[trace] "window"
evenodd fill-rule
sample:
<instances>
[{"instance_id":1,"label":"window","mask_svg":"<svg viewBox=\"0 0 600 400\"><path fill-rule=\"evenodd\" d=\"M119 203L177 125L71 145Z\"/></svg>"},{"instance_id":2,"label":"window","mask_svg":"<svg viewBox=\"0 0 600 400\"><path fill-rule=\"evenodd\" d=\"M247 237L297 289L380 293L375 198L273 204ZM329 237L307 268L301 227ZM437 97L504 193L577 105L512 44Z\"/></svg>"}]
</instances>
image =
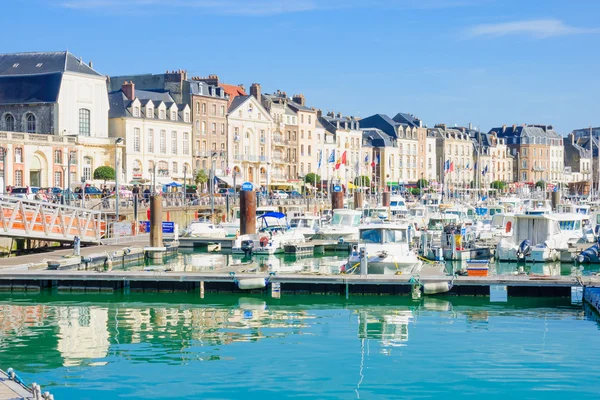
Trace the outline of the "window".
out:
<instances>
[{"instance_id":1,"label":"window","mask_svg":"<svg viewBox=\"0 0 600 400\"><path fill-rule=\"evenodd\" d=\"M304 172L304 163L300 163L300 174L302 174L303 176Z\"/></svg>"},{"instance_id":2,"label":"window","mask_svg":"<svg viewBox=\"0 0 600 400\"><path fill-rule=\"evenodd\" d=\"M242 110L239 110L238 114L239 118L242 118Z\"/></svg>"},{"instance_id":3,"label":"window","mask_svg":"<svg viewBox=\"0 0 600 400\"><path fill-rule=\"evenodd\" d=\"M206 115L207 111L207 108L206 103L202 103L202 114Z\"/></svg>"},{"instance_id":4,"label":"window","mask_svg":"<svg viewBox=\"0 0 600 400\"><path fill-rule=\"evenodd\" d=\"M159 119L164 119L162 120L166 119L165 112L164 108L163 110L162 108L159 112Z\"/></svg>"},{"instance_id":5,"label":"window","mask_svg":"<svg viewBox=\"0 0 600 400\"><path fill-rule=\"evenodd\" d=\"M176 119L177 121L177 112L175 111L171 111L171 120L175 121Z\"/></svg>"},{"instance_id":6,"label":"window","mask_svg":"<svg viewBox=\"0 0 600 400\"><path fill-rule=\"evenodd\" d=\"M23 171L21 170L16 170L15 173L15 186L23 186Z\"/></svg>"},{"instance_id":7,"label":"window","mask_svg":"<svg viewBox=\"0 0 600 400\"><path fill-rule=\"evenodd\" d=\"M154 116L154 111L152 107L147 107L146 118L152 119Z\"/></svg>"},{"instance_id":8,"label":"window","mask_svg":"<svg viewBox=\"0 0 600 400\"><path fill-rule=\"evenodd\" d=\"M304 123L304 114L301 114L301 123Z\"/></svg>"},{"instance_id":9,"label":"window","mask_svg":"<svg viewBox=\"0 0 600 400\"><path fill-rule=\"evenodd\" d=\"M153 129L149 129L148 131L147 144L147 148L149 153L154 153L154 140Z\"/></svg>"},{"instance_id":10,"label":"window","mask_svg":"<svg viewBox=\"0 0 600 400\"><path fill-rule=\"evenodd\" d=\"M166 132L165 130L161 130L160 132L159 141L159 152L162 154L166 154Z\"/></svg>"},{"instance_id":11,"label":"window","mask_svg":"<svg viewBox=\"0 0 600 400\"><path fill-rule=\"evenodd\" d=\"M304 145L301 145L300 154L302 156L304 156Z\"/></svg>"},{"instance_id":12,"label":"window","mask_svg":"<svg viewBox=\"0 0 600 400\"><path fill-rule=\"evenodd\" d=\"M15 129L15 120L13 115L11 114L6 114L4 118L4 129L7 131L14 131Z\"/></svg>"},{"instance_id":13,"label":"window","mask_svg":"<svg viewBox=\"0 0 600 400\"><path fill-rule=\"evenodd\" d=\"M225 116L225 106L222 105L220 109L221 111L220 115L223 117Z\"/></svg>"},{"instance_id":14,"label":"window","mask_svg":"<svg viewBox=\"0 0 600 400\"><path fill-rule=\"evenodd\" d=\"M310 173L312 169L311 167L311 163L308 163L307 166L308 169L307 172Z\"/></svg>"},{"instance_id":15,"label":"window","mask_svg":"<svg viewBox=\"0 0 600 400\"><path fill-rule=\"evenodd\" d=\"M63 186L62 177L62 173L59 171L55 171L54 174L54 186L57 187L61 187Z\"/></svg>"},{"instance_id":16,"label":"window","mask_svg":"<svg viewBox=\"0 0 600 400\"><path fill-rule=\"evenodd\" d=\"M304 130L301 130L300 139L304 139Z\"/></svg>"},{"instance_id":17,"label":"window","mask_svg":"<svg viewBox=\"0 0 600 400\"><path fill-rule=\"evenodd\" d=\"M84 157L83 161L82 178L84 180L91 180L92 178L92 161L91 157Z\"/></svg>"},{"instance_id":18,"label":"window","mask_svg":"<svg viewBox=\"0 0 600 400\"><path fill-rule=\"evenodd\" d=\"M204 121L202 121L202 131L201 129L202 135L206 135L206 122Z\"/></svg>"},{"instance_id":19,"label":"window","mask_svg":"<svg viewBox=\"0 0 600 400\"><path fill-rule=\"evenodd\" d=\"M311 124L311 119L312 119L311 115L308 115L308 124Z\"/></svg>"},{"instance_id":20,"label":"window","mask_svg":"<svg viewBox=\"0 0 600 400\"><path fill-rule=\"evenodd\" d=\"M216 123L213 122L212 125L212 134L215 135L216 135L217 131L217 130L216 126L217 127Z\"/></svg>"},{"instance_id":21,"label":"window","mask_svg":"<svg viewBox=\"0 0 600 400\"><path fill-rule=\"evenodd\" d=\"M35 133L37 128L36 124L36 120L35 116L31 113L27 113L29 114L26 114L26 132L29 133Z\"/></svg>"},{"instance_id":22,"label":"window","mask_svg":"<svg viewBox=\"0 0 600 400\"><path fill-rule=\"evenodd\" d=\"M133 151L138 152L140 151L140 136L141 136L139 128L134 128L133 143Z\"/></svg>"},{"instance_id":23,"label":"window","mask_svg":"<svg viewBox=\"0 0 600 400\"><path fill-rule=\"evenodd\" d=\"M23 163L22 153L22 149L23 148L17 147L14 149L15 163Z\"/></svg>"},{"instance_id":24,"label":"window","mask_svg":"<svg viewBox=\"0 0 600 400\"><path fill-rule=\"evenodd\" d=\"M308 139L311 139L312 137L311 131L309 129L308 134Z\"/></svg>"},{"instance_id":25,"label":"window","mask_svg":"<svg viewBox=\"0 0 600 400\"><path fill-rule=\"evenodd\" d=\"M178 154L177 149L177 133L176 131L172 131L171 134L171 153L175 155Z\"/></svg>"},{"instance_id":26,"label":"window","mask_svg":"<svg viewBox=\"0 0 600 400\"><path fill-rule=\"evenodd\" d=\"M190 150L189 147L189 134L188 132L184 132L183 135L183 154L188 155Z\"/></svg>"},{"instance_id":27,"label":"window","mask_svg":"<svg viewBox=\"0 0 600 400\"><path fill-rule=\"evenodd\" d=\"M57 164L62 164L62 151L60 150L55 150L54 153L54 163Z\"/></svg>"},{"instance_id":28,"label":"window","mask_svg":"<svg viewBox=\"0 0 600 400\"><path fill-rule=\"evenodd\" d=\"M178 166L177 162L173 162L172 165L172 172L174 173L178 173Z\"/></svg>"},{"instance_id":29,"label":"window","mask_svg":"<svg viewBox=\"0 0 600 400\"><path fill-rule=\"evenodd\" d=\"M212 115L215 116L216 116L217 112L217 109L216 104L213 104L212 107Z\"/></svg>"},{"instance_id":30,"label":"window","mask_svg":"<svg viewBox=\"0 0 600 400\"><path fill-rule=\"evenodd\" d=\"M137 106L133 108L133 116L135 117L139 117L140 115L140 108Z\"/></svg>"},{"instance_id":31,"label":"window","mask_svg":"<svg viewBox=\"0 0 600 400\"><path fill-rule=\"evenodd\" d=\"M523 153L522 154L523 156L527 156L527 148L523 148Z\"/></svg>"},{"instance_id":32,"label":"window","mask_svg":"<svg viewBox=\"0 0 600 400\"><path fill-rule=\"evenodd\" d=\"M190 117L189 112L185 112L184 115L184 122L188 122L190 121Z\"/></svg>"},{"instance_id":33,"label":"window","mask_svg":"<svg viewBox=\"0 0 600 400\"><path fill-rule=\"evenodd\" d=\"M196 114L199 114L200 112L200 103L198 102L196 102Z\"/></svg>"},{"instance_id":34,"label":"window","mask_svg":"<svg viewBox=\"0 0 600 400\"><path fill-rule=\"evenodd\" d=\"M221 135L225 135L225 125L223 122L221 125Z\"/></svg>"},{"instance_id":35,"label":"window","mask_svg":"<svg viewBox=\"0 0 600 400\"><path fill-rule=\"evenodd\" d=\"M308 151L308 156L311 156L311 145L308 145L307 149ZM309 169L310 171L310 166Z\"/></svg>"}]
</instances>

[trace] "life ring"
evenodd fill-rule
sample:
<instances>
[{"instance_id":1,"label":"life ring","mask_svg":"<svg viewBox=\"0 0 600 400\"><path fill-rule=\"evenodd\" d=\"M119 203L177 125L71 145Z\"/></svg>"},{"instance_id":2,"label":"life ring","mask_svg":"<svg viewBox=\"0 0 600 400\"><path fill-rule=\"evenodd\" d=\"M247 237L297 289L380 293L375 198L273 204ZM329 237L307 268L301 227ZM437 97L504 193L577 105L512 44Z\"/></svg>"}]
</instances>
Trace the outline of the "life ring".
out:
<instances>
[{"instance_id":1,"label":"life ring","mask_svg":"<svg viewBox=\"0 0 600 400\"><path fill-rule=\"evenodd\" d=\"M266 236L260 238L260 243L261 247L266 247L269 241L269 237L268 239Z\"/></svg>"}]
</instances>

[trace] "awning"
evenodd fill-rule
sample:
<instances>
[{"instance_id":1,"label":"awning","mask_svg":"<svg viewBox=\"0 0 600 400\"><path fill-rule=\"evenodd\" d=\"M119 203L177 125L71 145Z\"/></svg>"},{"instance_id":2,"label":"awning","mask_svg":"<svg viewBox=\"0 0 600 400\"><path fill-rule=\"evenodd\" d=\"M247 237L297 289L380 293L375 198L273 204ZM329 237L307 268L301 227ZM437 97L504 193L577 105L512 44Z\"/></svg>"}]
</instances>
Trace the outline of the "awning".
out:
<instances>
[{"instance_id":1,"label":"awning","mask_svg":"<svg viewBox=\"0 0 600 400\"><path fill-rule=\"evenodd\" d=\"M355 189L358 187L351 182L348 182L347 187L349 189Z\"/></svg>"},{"instance_id":2,"label":"awning","mask_svg":"<svg viewBox=\"0 0 600 400\"><path fill-rule=\"evenodd\" d=\"M223 183L227 185L229 187L233 187L233 177L227 176L216 176L217 179L219 184ZM236 182L236 186L239 186L241 183L238 179Z\"/></svg>"},{"instance_id":3,"label":"awning","mask_svg":"<svg viewBox=\"0 0 600 400\"><path fill-rule=\"evenodd\" d=\"M174 182L171 182L167 184L166 185L166 186L171 187L182 187L183 185L179 183L172 181Z\"/></svg>"}]
</instances>

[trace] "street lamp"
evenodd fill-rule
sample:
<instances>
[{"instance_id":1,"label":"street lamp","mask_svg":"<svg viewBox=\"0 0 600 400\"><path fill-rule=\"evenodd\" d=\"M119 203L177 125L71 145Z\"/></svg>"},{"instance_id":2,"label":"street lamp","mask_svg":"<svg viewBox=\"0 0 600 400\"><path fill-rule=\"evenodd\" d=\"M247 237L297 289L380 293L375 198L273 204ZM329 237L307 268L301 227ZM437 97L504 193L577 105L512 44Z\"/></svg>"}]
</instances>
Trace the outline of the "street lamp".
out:
<instances>
[{"instance_id":1,"label":"street lamp","mask_svg":"<svg viewBox=\"0 0 600 400\"><path fill-rule=\"evenodd\" d=\"M74 153L70 150L68 150L67 177L67 205L70 205L71 193L71 166L73 162L73 157ZM84 185L81 195L82 195L82 199L85 199L85 187Z\"/></svg>"},{"instance_id":2,"label":"street lamp","mask_svg":"<svg viewBox=\"0 0 600 400\"><path fill-rule=\"evenodd\" d=\"M155 189L156 185L156 162L154 161L152 161L152 168L149 168L148 172L151 174L152 174L152 195L156 195Z\"/></svg>"},{"instance_id":3,"label":"street lamp","mask_svg":"<svg viewBox=\"0 0 600 400\"><path fill-rule=\"evenodd\" d=\"M116 201L115 212L116 220L118 223L119 219L119 168L118 149L118 145L122 143L123 143L124 139L122 138L117 138L115 141L115 197Z\"/></svg>"},{"instance_id":4,"label":"street lamp","mask_svg":"<svg viewBox=\"0 0 600 400\"><path fill-rule=\"evenodd\" d=\"M184 162L183 171L184 175L183 192L183 205L186 206L187 202L186 203L187 197L187 189L186 185L187 175L187 166Z\"/></svg>"},{"instance_id":5,"label":"street lamp","mask_svg":"<svg viewBox=\"0 0 600 400\"><path fill-rule=\"evenodd\" d=\"M2 186L1 191L0 193L5 194L6 194L6 178L5 180L6 172L6 155L7 149L4 147L0 147L1 154L2 160Z\"/></svg>"}]
</instances>

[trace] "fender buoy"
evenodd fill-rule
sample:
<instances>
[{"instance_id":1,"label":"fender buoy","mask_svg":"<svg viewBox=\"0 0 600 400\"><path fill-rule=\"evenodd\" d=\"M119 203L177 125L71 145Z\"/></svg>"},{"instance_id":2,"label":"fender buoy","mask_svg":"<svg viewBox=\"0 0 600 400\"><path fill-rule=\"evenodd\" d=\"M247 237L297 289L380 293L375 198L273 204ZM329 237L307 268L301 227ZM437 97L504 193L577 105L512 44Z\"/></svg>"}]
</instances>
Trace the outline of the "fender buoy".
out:
<instances>
[{"instance_id":1,"label":"fender buoy","mask_svg":"<svg viewBox=\"0 0 600 400\"><path fill-rule=\"evenodd\" d=\"M260 243L261 247L266 247L269 241L270 240L266 237L261 237L260 239Z\"/></svg>"}]
</instances>

